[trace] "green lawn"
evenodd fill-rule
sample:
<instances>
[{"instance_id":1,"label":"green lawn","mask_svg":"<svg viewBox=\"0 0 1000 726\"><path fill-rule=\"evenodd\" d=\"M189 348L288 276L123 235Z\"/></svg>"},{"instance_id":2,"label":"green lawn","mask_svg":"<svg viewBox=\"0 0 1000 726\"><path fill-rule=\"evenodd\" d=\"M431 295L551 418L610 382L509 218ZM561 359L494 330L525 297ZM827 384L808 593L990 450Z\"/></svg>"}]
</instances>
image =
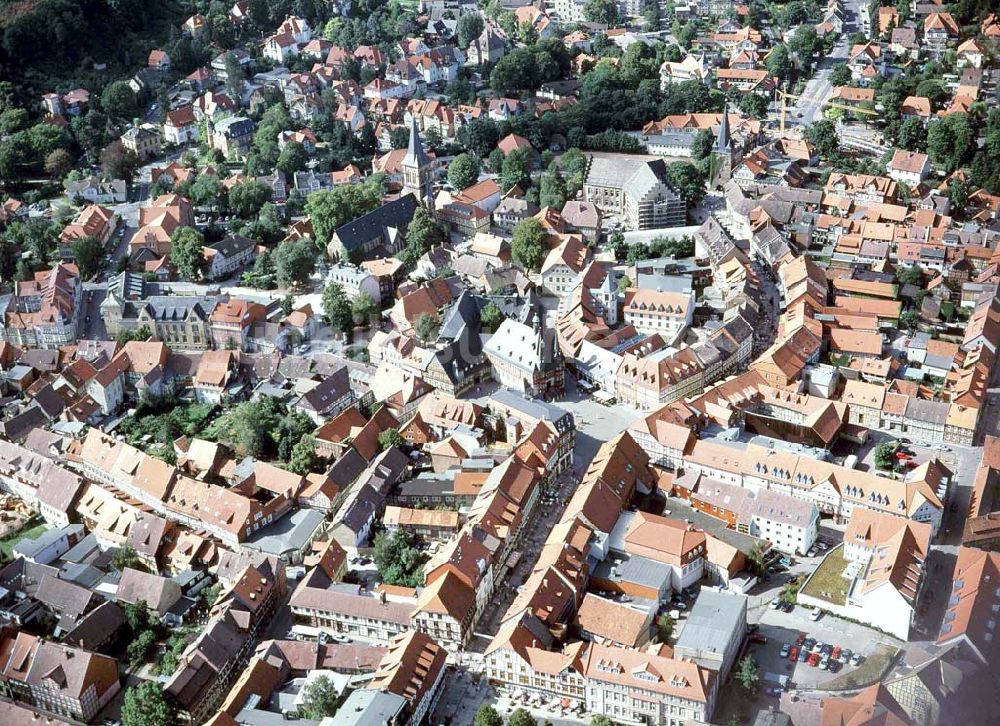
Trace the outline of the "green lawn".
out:
<instances>
[{"instance_id":1,"label":"green lawn","mask_svg":"<svg viewBox=\"0 0 1000 726\"><path fill-rule=\"evenodd\" d=\"M842 606L846 601L847 592L851 582L842 575L848 563L844 558L841 550L835 550L828 555L814 573L801 592L808 595Z\"/></svg>"},{"instance_id":2,"label":"green lawn","mask_svg":"<svg viewBox=\"0 0 1000 726\"><path fill-rule=\"evenodd\" d=\"M887 645L881 644L876 652L866 657L865 661L856 668L847 668L840 676L824 685L826 690L842 690L860 688L880 681L893 663L899 649Z\"/></svg>"},{"instance_id":3,"label":"green lawn","mask_svg":"<svg viewBox=\"0 0 1000 726\"><path fill-rule=\"evenodd\" d=\"M24 539L36 539L48 529L45 524L34 520L29 520L26 526L5 538L0 541L0 557L5 561L13 558L12 550L17 543Z\"/></svg>"}]
</instances>

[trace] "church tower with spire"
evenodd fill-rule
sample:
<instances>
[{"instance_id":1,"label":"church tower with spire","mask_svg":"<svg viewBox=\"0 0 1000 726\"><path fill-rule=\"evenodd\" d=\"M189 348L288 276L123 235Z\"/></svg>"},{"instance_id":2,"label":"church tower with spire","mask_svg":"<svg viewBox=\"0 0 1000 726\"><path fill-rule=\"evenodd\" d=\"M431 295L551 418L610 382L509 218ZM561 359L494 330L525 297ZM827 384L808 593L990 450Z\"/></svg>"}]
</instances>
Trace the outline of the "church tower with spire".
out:
<instances>
[{"instance_id":1,"label":"church tower with spire","mask_svg":"<svg viewBox=\"0 0 1000 726\"><path fill-rule=\"evenodd\" d=\"M421 203L428 204L431 200L431 160L422 144L415 116L411 118L409 142L407 152L402 162L404 193L413 193Z\"/></svg>"},{"instance_id":2,"label":"church tower with spire","mask_svg":"<svg viewBox=\"0 0 1000 726\"><path fill-rule=\"evenodd\" d=\"M729 121L729 109L727 103L724 109L715 142L712 149L710 183L713 188L721 188L731 177L735 161Z\"/></svg>"}]
</instances>

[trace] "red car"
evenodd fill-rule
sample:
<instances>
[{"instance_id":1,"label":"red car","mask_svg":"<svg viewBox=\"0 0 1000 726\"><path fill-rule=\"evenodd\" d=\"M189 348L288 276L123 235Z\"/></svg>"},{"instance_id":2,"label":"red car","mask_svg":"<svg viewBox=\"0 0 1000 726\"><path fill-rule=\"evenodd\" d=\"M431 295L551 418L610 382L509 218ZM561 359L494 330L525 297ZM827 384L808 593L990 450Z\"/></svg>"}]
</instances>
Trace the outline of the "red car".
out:
<instances>
[{"instance_id":1,"label":"red car","mask_svg":"<svg viewBox=\"0 0 1000 726\"><path fill-rule=\"evenodd\" d=\"M819 653L811 653L807 661L809 666L814 667L818 666L821 656Z\"/></svg>"},{"instance_id":2,"label":"red car","mask_svg":"<svg viewBox=\"0 0 1000 726\"><path fill-rule=\"evenodd\" d=\"M897 451L894 457L901 461L909 460L913 459L913 456L903 451Z\"/></svg>"},{"instance_id":3,"label":"red car","mask_svg":"<svg viewBox=\"0 0 1000 726\"><path fill-rule=\"evenodd\" d=\"M832 651L831 658L835 660L839 660L843 649L839 646L835 646Z\"/></svg>"},{"instance_id":4,"label":"red car","mask_svg":"<svg viewBox=\"0 0 1000 726\"><path fill-rule=\"evenodd\" d=\"M797 660L799 649L797 646L791 646L788 656L788 660L794 662Z\"/></svg>"},{"instance_id":5,"label":"red car","mask_svg":"<svg viewBox=\"0 0 1000 726\"><path fill-rule=\"evenodd\" d=\"M754 643L765 644L767 643L767 638L762 634L758 632L754 632L749 636L749 640Z\"/></svg>"}]
</instances>

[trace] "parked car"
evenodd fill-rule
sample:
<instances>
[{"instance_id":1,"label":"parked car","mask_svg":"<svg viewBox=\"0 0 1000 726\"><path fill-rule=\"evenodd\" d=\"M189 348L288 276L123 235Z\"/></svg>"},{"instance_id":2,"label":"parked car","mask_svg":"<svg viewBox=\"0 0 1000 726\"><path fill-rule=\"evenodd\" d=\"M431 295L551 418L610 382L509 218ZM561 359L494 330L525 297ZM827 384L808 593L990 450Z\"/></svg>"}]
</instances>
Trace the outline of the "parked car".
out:
<instances>
[{"instance_id":1,"label":"parked car","mask_svg":"<svg viewBox=\"0 0 1000 726\"><path fill-rule=\"evenodd\" d=\"M821 649L821 653L825 655L832 655L833 645L828 643L824 643Z\"/></svg>"},{"instance_id":2,"label":"parked car","mask_svg":"<svg viewBox=\"0 0 1000 726\"><path fill-rule=\"evenodd\" d=\"M776 598L776 599L772 600L770 604L771 609L779 609L781 606L781 602L780 600Z\"/></svg>"},{"instance_id":3,"label":"parked car","mask_svg":"<svg viewBox=\"0 0 1000 726\"><path fill-rule=\"evenodd\" d=\"M795 643L800 646L804 644L806 640L807 637L805 633L799 633L796 639Z\"/></svg>"},{"instance_id":4,"label":"parked car","mask_svg":"<svg viewBox=\"0 0 1000 726\"><path fill-rule=\"evenodd\" d=\"M797 659L798 662L802 663L806 662L810 655L810 654L807 650L803 648L799 653Z\"/></svg>"},{"instance_id":5,"label":"parked car","mask_svg":"<svg viewBox=\"0 0 1000 726\"><path fill-rule=\"evenodd\" d=\"M789 654L790 650L790 645L787 643L783 643L780 649L780 656L783 658L787 658Z\"/></svg>"},{"instance_id":6,"label":"parked car","mask_svg":"<svg viewBox=\"0 0 1000 726\"><path fill-rule=\"evenodd\" d=\"M843 663L848 663L851 659L853 655L853 651L849 649L842 649L839 660Z\"/></svg>"},{"instance_id":7,"label":"parked car","mask_svg":"<svg viewBox=\"0 0 1000 726\"><path fill-rule=\"evenodd\" d=\"M764 635L759 632L755 632L749 636L749 640L754 643L765 644L767 643L767 639Z\"/></svg>"},{"instance_id":8,"label":"parked car","mask_svg":"<svg viewBox=\"0 0 1000 726\"><path fill-rule=\"evenodd\" d=\"M819 667L820 669L825 670L827 669L830 661L829 655L823 655L820 660Z\"/></svg>"},{"instance_id":9,"label":"parked car","mask_svg":"<svg viewBox=\"0 0 1000 726\"><path fill-rule=\"evenodd\" d=\"M817 641L811 650L815 653L822 654L824 645L821 641Z\"/></svg>"},{"instance_id":10,"label":"parked car","mask_svg":"<svg viewBox=\"0 0 1000 726\"><path fill-rule=\"evenodd\" d=\"M797 658L800 650L798 646L791 646L788 652L787 656L789 660L794 662Z\"/></svg>"},{"instance_id":11,"label":"parked car","mask_svg":"<svg viewBox=\"0 0 1000 726\"><path fill-rule=\"evenodd\" d=\"M817 641L812 638L807 638L803 641L803 645L806 650L811 651L815 645Z\"/></svg>"},{"instance_id":12,"label":"parked car","mask_svg":"<svg viewBox=\"0 0 1000 726\"><path fill-rule=\"evenodd\" d=\"M828 670L832 673L836 673L840 671L842 667L841 661L833 659L830 659L828 666Z\"/></svg>"},{"instance_id":13,"label":"parked car","mask_svg":"<svg viewBox=\"0 0 1000 726\"><path fill-rule=\"evenodd\" d=\"M861 664L865 659L863 655L859 653L855 653L852 657L850 661L853 666L857 666Z\"/></svg>"},{"instance_id":14,"label":"parked car","mask_svg":"<svg viewBox=\"0 0 1000 726\"><path fill-rule=\"evenodd\" d=\"M818 542L816 546L822 551L826 551L829 547L826 542L821 541L819 542Z\"/></svg>"},{"instance_id":15,"label":"parked car","mask_svg":"<svg viewBox=\"0 0 1000 726\"><path fill-rule=\"evenodd\" d=\"M842 650L840 646L836 646L832 648L831 657L833 658L839 660L842 654Z\"/></svg>"},{"instance_id":16,"label":"parked car","mask_svg":"<svg viewBox=\"0 0 1000 726\"><path fill-rule=\"evenodd\" d=\"M816 606L810 614L810 620L814 621L818 621L822 615L822 610Z\"/></svg>"},{"instance_id":17,"label":"parked car","mask_svg":"<svg viewBox=\"0 0 1000 726\"><path fill-rule=\"evenodd\" d=\"M815 667L819 664L820 660L820 655L817 653L811 653L808 658L808 665L811 667Z\"/></svg>"},{"instance_id":18,"label":"parked car","mask_svg":"<svg viewBox=\"0 0 1000 726\"><path fill-rule=\"evenodd\" d=\"M775 687L769 687L765 689L767 694L773 696L780 696L783 692L781 688Z\"/></svg>"},{"instance_id":19,"label":"parked car","mask_svg":"<svg viewBox=\"0 0 1000 726\"><path fill-rule=\"evenodd\" d=\"M818 550L814 547L813 547L808 550L807 555L809 557L816 557L818 553Z\"/></svg>"}]
</instances>

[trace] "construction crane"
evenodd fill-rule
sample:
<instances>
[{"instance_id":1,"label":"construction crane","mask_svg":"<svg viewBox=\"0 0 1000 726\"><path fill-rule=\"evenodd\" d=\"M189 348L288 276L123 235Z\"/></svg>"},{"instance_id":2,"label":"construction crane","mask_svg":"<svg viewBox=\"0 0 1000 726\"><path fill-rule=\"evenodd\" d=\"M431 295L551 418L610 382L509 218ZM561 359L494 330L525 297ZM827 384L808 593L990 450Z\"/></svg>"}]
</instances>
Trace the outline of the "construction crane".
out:
<instances>
[{"instance_id":1,"label":"construction crane","mask_svg":"<svg viewBox=\"0 0 1000 726\"><path fill-rule=\"evenodd\" d=\"M780 131L784 133L786 126L787 100L789 98L802 100L815 103L820 106L841 109L853 113L867 114L873 116L880 116L879 112L873 110L860 108L839 103L788 93L776 88L776 92L781 98L780 121Z\"/></svg>"}]
</instances>

